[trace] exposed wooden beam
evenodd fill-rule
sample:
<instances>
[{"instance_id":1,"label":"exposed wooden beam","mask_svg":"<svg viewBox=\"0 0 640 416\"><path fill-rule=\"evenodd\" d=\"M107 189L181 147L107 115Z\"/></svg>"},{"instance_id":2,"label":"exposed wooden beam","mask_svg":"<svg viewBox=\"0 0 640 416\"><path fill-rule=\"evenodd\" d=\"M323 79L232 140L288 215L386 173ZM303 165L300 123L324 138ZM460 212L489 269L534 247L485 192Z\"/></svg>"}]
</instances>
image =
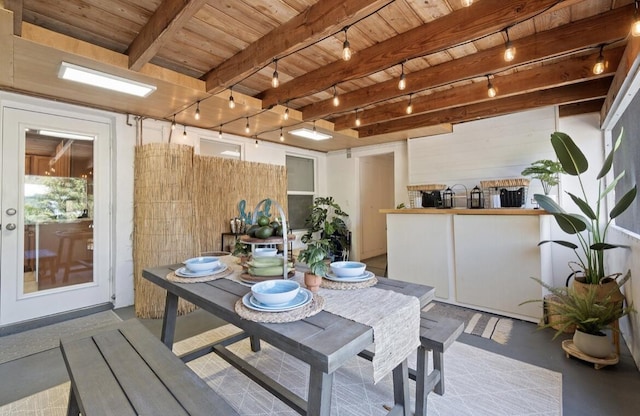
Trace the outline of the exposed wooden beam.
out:
<instances>
[{"instance_id":1,"label":"exposed wooden beam","mask_svg":"<svg viewBox=\"0 0 640 416\"><path fill-rule=\"evenodd\" d=\"M555 63L495 78L492 82L497 89L501 98L569 84L613 75L624 51L623 47L603 51L607 65L604 73L599 75L593 75L592 68L599 55L599 51L592 54L575 57ZM412 98L413 115L480 102L494 100L488 97L486 81L478 82L436 92L432 94ZM369 110L364 110L359 113L362 126L378 123L397 118L409 117L406 113L407 101L387 104L375 107ZM355 114L351 113L333 120L337 130L355 127Z\"/></svg>"},{"instance_id":2,"label":"exposed wooden beam","mask_svg":"<svg viewBox=\"0 0 640 416\"><path fill-rule=\"evenodd\" d=\"M619 64L610 89L608 93L601 111L601 122L605 122L614 115L609 113L614 109L614 105L618 99L619 94L629 75L635 73L640 65L640 37L629 36L629 40L622 58Z\"/></svg>"},{"instance_id":3,"label":"exposed wooden beam","mask_svg":"<svg viewBox=\"0 0 640 416\"><path fill-rule=\"evenodd\" d=\"M490 101L422 114L417 116L381 123L358 129L361 138L392 133L409 129L450 122L457 123L501 115L541 107L590 100L606 96L608 90L611 83L612 77L608 77L571 85L498 99Z\"/></svg>"},{"instance_id":4,"label":"exposed wooden beam","mask_svg":"<svg viewBox=\"0 0 640 416\"><path fill-rule=\"evenodd\" d=\"M503 58L504 47L502 45L422 70L407 74L408 88L401 94L406 96L410 93L448 84L460 79L468 79L502 71L509 68L549 57L561 55L604 43L614 42L625 37L633 20L633 4L621 8L559 27L514 41L517 51L516 59L510 63L506 63ZM378 102L400 96L397 86L397 78L340 95L340 111L347 111L363 107L372 102ZM305 121L324 117L336 111L330 99L301 108Z\"/></svg>"},{"instance_id":5,"label":"exposed wooden beam","mask_svg":"<svg viewBox=\"0 0 640 416\"><path fill-rule=\"evenodd\" d=\"M270 88L257 96L263 100L263 108L297 97L305 96L311 93L324 90L338 83L376 72L410 59L431 53L502 30L507 26L526 19L555 4L557 0L484 0L472 6L456 10L427 24L422 25L356 53L350 61L336 61L294 79L276 88Z\"/></svg>"},{"instance_id":6,"label":"exposed wooden beam","mask_svg":"<svg viewBox=\"0 0 640 416\"><path fill-rule=\"evenodd\" d=\"M604 97L599 99L569 104L559 106L559 117L565 117L575 115L590 113L594 112L599 113L605 101Z\"/></svg>"},{"instance_id":7,"label":"exposed wooden beam","mask_svg":"<svg viewBox=\"0 0 640 416\"><path fill-rule=\"evenodd\" d=\"M13 12L13 34L17 36L21 36L22 32L22 26L23 4L23 0L4 0L4 8Z\"/></svg>"},{"instance_id":8,"label":"exposed wooden beam","mask_svg":"<svg viewBox=\"0 0 640 416\"><path fill-rule=\"evenodd\" d=\"M309 45L367 15L390 1L388 0L323 0L316 3L282 25L273 30L212 70L203 77L206 82L208 92L215 94L233 85L271 61L275 58L295 49Z\"/></svg>"},{"instance_id":9,"label":"exposed wooden beam","mask_svg":"<svg viewBox=\"0 0 640 416\"><path fill-rule=\"evenodd\" d=\"M167 42L171 40L174 34L184 26L188 21L208 0L163 0L149 20L129 46L126 53L129 57L129 68L138 71L157 54L158 50Z\"/></svg>"}]
</instances>

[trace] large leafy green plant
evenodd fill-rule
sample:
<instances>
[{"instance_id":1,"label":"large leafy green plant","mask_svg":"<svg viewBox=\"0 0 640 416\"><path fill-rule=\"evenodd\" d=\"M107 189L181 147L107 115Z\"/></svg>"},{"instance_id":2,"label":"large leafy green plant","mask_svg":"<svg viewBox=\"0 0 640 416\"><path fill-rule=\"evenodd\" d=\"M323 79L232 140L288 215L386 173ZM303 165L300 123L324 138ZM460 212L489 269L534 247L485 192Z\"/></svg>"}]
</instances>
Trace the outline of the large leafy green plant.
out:
<instances>
[{"instance_id":1,"label":"large leafy green plant","mask_svg":"<svg viewBox=\"0 0 640 416\"><path fill-rule=\"evenodd\" d=\"M604 257L604 251L622 246L606 243L607 232L612 221L626 210L636 198L637 186L626 192L608 213L604 209L605 199L624 175L623 171L606 187L604 183L604 178L611 169L614 153L620 146L624 134L620 133L597 176L597 185L598 191L596 200L593 204L588 200L581 174L588 170L589 164L584 154L567 134L560 132L554 132L551 136L551 142L557 157L566 173L577 177L580 185L582 196L578 196L572 193L566 192L578 207L582 213L568 213L548 196L537 194L533 196L540 206L553 215L560 228L565 232L577 236L579 245L563 240L545 240L539 244L554 243L573 249L584 272L584 283L597 284L606 277Z\"/></svg>"},{"instance_id":2,"label":"large leafy green plant","mask_svg":"<svg viewBox=\"0 0 640 416\"><path fill-rule=\"evenodd\" d=\"M308 231L302 236L301 241L306 244L315 240L314 234L320 236L320 239L327 239L329 246L329 254L335 255L341 252L347 248L349 231L344 219L348 216L334 200L333 197L317 197L314 201L311 211L305 222Z\"/></svg>"}]
</instances>

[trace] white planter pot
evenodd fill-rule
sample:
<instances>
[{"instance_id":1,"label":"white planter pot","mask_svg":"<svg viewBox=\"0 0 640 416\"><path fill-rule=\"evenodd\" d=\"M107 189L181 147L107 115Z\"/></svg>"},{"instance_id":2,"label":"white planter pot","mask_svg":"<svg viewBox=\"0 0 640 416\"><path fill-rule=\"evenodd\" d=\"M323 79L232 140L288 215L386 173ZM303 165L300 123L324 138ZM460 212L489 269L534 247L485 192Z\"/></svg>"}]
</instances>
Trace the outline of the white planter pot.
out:
<instances>
[{"instance_id":1,"label":"white planter pot","mask_svg":"<svg viewBox=\"0 0 640 416\"><path fill-rule=\"evenodd\" d=\"M576 348L578 348L583 353L596 358L605 358L610 356L612 352L612 345L608 336L605 335L601 336L589 334L576 330L573 337L573 342Z\"/></svg>"}]
</instances>

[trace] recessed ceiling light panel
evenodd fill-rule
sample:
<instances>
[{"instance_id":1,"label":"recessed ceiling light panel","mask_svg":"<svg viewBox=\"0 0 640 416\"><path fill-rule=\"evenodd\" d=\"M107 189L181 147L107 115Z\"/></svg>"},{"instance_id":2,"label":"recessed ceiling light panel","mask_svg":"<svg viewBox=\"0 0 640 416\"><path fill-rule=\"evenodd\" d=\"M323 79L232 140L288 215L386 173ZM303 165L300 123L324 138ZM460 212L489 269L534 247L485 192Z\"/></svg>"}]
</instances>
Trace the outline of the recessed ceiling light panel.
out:
<instances>
[{"instance_id":1,"label":"recessed ceiling light panel","mask_svg":"<svg viewBox=\"0 0 640 416\"><path fill-rule=\"evenodd\" d=\"M307 128L298 129L289 131L289 133L296 136L305 138L318 141L332 138L332 136L328 134L322 133L315 130L311 130Z\"/></svg>"},{"instance_id":2,"label":"recessed ceiling light panel","mask_svg":"<svg viewBox=\"0 0 640 416\"><path fill-rule=\"evenodd\" d=\"M142 97L146 97L156 90L156 86L142 83L91 69L72 64L62 61L58 75L59 78L73 81L93 86Z\"/></svg>"}]
</instances>

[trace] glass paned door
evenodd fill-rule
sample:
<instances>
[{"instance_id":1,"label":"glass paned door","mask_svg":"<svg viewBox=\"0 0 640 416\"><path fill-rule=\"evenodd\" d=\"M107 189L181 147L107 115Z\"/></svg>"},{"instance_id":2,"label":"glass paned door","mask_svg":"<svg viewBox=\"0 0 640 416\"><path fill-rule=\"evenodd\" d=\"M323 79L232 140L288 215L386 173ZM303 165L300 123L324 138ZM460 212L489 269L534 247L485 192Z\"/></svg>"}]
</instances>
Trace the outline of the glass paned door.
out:
<instances>
[{"instance_id":1,"label":"glass paned door","mask_svg":"<svg viewBox=\"0 0 640 416\"><path fill-rule=\"evenodd\" d=\"M109 124L26 111L12 108L3 108L2 153L2 253L0 284L0 324L12 323L108 302L110 292L108 275L109 195ZM101 148L107 157L96 157ZM99 242L100 236L107 238Z\"/></svg>"}]
</instances>

